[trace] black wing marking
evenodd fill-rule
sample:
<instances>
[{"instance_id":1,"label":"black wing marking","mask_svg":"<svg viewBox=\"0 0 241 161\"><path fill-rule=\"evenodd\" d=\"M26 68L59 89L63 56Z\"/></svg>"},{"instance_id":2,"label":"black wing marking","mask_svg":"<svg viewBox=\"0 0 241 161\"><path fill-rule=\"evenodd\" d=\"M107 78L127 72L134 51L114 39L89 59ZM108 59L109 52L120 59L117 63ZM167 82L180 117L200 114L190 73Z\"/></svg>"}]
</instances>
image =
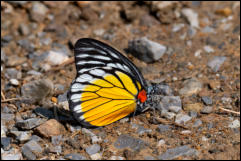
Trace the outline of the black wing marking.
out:
<instances>
[{"instance_id":1,"label":"black wing marking","mask_svg":"<svg viewBox=\"0 0 241 161\"><path fill-rule=\"evenodd\" d=\"M134 78L140 82L144 89L146 87L146 83L142 75L135 65L127 58L118 51L115 49L104 43L94 39L87 38L83 38L81 39L80 39L76 42L74 50L75 56L76 69L78 73L82 73L86 71L101 67L109 67L120 70L126 73Z\"/></svg>"}]
</instances>

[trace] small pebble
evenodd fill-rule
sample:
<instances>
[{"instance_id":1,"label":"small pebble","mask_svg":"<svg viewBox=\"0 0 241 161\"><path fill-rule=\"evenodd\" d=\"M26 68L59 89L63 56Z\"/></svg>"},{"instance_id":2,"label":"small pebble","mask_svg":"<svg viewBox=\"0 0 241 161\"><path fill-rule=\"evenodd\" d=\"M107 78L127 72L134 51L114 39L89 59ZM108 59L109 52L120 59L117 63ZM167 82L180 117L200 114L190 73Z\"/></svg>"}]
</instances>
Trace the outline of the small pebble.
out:
<instances>
[{"instance_id":1,"label":"small pebble","mask_svg":"<svg viewBox=\"0 0 241 161\"><path fill-rule=\"evenodd\" d=\"M11 138L9 137L1 137L1 147L5 150L9 150L11 146L11 143L10 145L11 141Z\"/></svg>"},{"instance_id":2,"label":"small pebble","mask_svg":"<svg viewBox=\"0 0 241 161\"><path fill-rule=\"evenodd\" d=\"M21 149L22 151L23 157L24 155L27 159L31 160L35 160L36 158L35 152L36 153L40 153L42 152L42 148L41 147L36 141L32 140L30 140L30 141L24 144Z\"/></svg>"},{"instance_id":3,"label":"small pebble","mask_svg":"<svg viewBox=\"0 0 241 161\"><path fill-rule=\"evenodd\" d=\"M180 132L182 133L180 134L186 135L191 134L191 131L189 130L184 130Z\"/></svg>"},{"instance_id":4,"label":"small pebble","mask_svg":"<svg viewBox=\"0 0 241 161\"><path fill-rule=\"evenodd\" d=\"M228 125L228 127L233 128L239 128L240 126L240 121L236 119L237 120L235 120Z\"/></svg>"},{"instance_id":5,"label":"small pebble","mask_svg":"<svg viewBox=\"0 0 241 161\"><path fill-rule=\"evenodd\" d=\"M186 18L192 27L194 27L199 28L199 24L198 15L196 12L189 8L185 8L181 10L182 15Z\"/></svg>"},{"instance_id":6,"label":"small pebble","mask_svg":"<svg viewBox=\"0 0 241 161\"><path fill-rule=\"evenodd\" d=\"M179 96L164 96L161 101L158 107L156 108L165 109L172 112L177 113L181 111L182 109L182 104L181 100Z\"/></svg>"},{"instance_id":7,"label":"small pebble","mask_svg":"<svg viewBox=\"0 0 241 161\"><path fill-rule=\"evenodd\" d=\"M21 128L24 129L29 130L42 124L46 121L46 120L38 118L29 118L31 119L24 120L20 120L16 122L16 126Z\"/></svg>"},{"instance_id":8,"label":"small pebble","mask_svg":"<svg viewBox=\"0 0 241 161\"><path fill-rule=\"evenodd\" d=\"M47 60L50 64L51 65L57 65L61 64L67 60L68 60L68 55L67 57L64 53L51 50L52 51L49 51L48 55L45 60Z\"/></svg>"},{"instance_id":9,"label":"small pebble","mask_svg":"<svg viewBox=\"0 0 241 161\"><path fill-rule=\"evenodd\" d=\"M10 79L10 83L13 85L18 86L19 85L19 81L16 79Z\"/></svg>"},{"instance_id":10,"label":"small pebble","mask_svg":"<svg viewBox=\"0 0 241 161\"><path fill-rule=\"evenodd\" d=\"M85 150L90 156L99 152L101 147L99 146L101 145L95 144L94 144L90 146L85 149Z\"/></svg>"},{"instance_id":11,"label":"small pebble","mask_svg":"<svg viewBox=\"0 0 241 161\"><path fill-rule=\"evenodd\" d=\"M163 160L172 160L182 156L193 156L197 155L197 150L190 148L186 145L182 146L176 147L175 148L169 149L165 152L158 156L158 159Z\"/></svg>"},{"instance_id":12,"label":"small pebble","mask_svg":"<svg viewBox=\"0 0 241 161\"><path fill-rule=\"evenodd\" d=\"M213 111L213 107L211 106L205 106L201 111L201 113L206 114L208 114L212 112Z\"/></svg>"},{"instance_id":13,"label":"small pebble","mask_svg":"<svg viewBox=\"0 0 241 161\"><path fill-rule=\"evenodd\" d=\"M102 157L100 153L96 153L91 155L90 154L90 158L93 160L101 160Z\"/></svg>"},{"instance_id":14,"label":"small pebble","mask_svg":"<svg viewBox=\"0 0 241 161\"><path fill-rule=\"evenodd\" d=\"M225 62L226 58L225 56L215 56L212 60L208 61L208 65L207 63L208 67L209 67L215 72L219 71L220 68L223 63Z\"/></svg>"},{"instance_id":15,"label":"small pebble","mask_svg":"<svg viewBox=\"0 0 241 161\"><path fill-rule=\"evenodd\" d=\"M118 149L123 149L128 147L133 150L135 151L139 151L145 147L146 145L146 144L143 140L136 138L133 137L126 134L121 134L117 139L114 144L114 146Z\"/></svg>"},{"instance_id":16,"label":"small pebble","mask_svg":"<svg viewBox=\"0 0 241 161\"><path fill-rule=\"evenodd\" d=\"M198 119L193 123L192 127L196 127L195 128L200 126L201 124L202 126L202 121Z\"/></svg>"},{"instance_id":17,"label":"small pebble","mask_svg":"<svg viewBox=\"0 0 241 161\"><path fill-rule=\"evenodd\" d=\"M191 111L200 112L203 108L203 104L201 103L190 103L192 104L188 104L184 105L184 110L187 111Z\"/></svg>"},{"instance_id":18,"label":"small pebble","mask_svg":"<svg viewBox=\"0 0 241 161\"><path fill-rule=\"evenodd\" d=\"M194 78L190 78L192 79L185 80L183 84L184 87L179 90L179 92L181 95L185 95L187 96L198 93L198 92L202 90L203 86L202 81L201 83L198 79Z\"/></svg>"},{"instance_id":19,"label":"small pebble","mask_svg":"<svg viewBox=\"0 0 241 161\"><path fill-rule=\"evenodd\" d=\"M166 143L165 140L161 139L160 141L159 139L157 146L159 146L157 147L162 146Z\"/></svg>"},{"instance_id":20,"label":"small pebble","mask_svg":"<svg viewBox=\"0 0 241 161\"><path fill-rule=\"evenodd\" d=\"M84 160L88 159L84 156L80 154L76 153L71 153L64 156L65 159L74 160Z\"/></svg>"},{"instance_id":21,"label":"small pebble","mask_svg":"<svg viewBox=\"0 0 241 161\"><path fill-rule=\"evenodd\" d=\"M156 130L161 133L167 132L167 131L171 130L169 125L164 125L160 124L160 126L159 124Z\"/></svg>"},{"instance_id":22,"label":"small pebble","mask_svg":"<svg viewBox=\"0 0 241 161\"><path fill-rule=\"evenodd\" d=\"M201 98L205 105L212 105L212 103L213 103L211 98L208 96L202 96Z\"/></svg>"},{"instance_id":23,"label":"small pebble","mask_svg":"<svg viewBox=\"0 0 241 161\"><path fill-rule=\"evenodd\" d=\"M2 148L1 151L1 160L23 160L22 154L20 153L18 149L15 149L13 148L8 151L2 152Z\"/></svg>"},{"instance_id":24,"label":"small pebble","mask_svg":"<svg viewBox=\"0 0 241 161\"><path fill-rule=\"evenodd\" d=\"M210 46L206 45L208 46L204 46L204 51L206 51L208 53L213 53L214 51L214 49Z\"/></svg>"},{"instance_id":25,"label":"small pebble","mask_svg":"<svg viewBox=\"0 0 241 161\"><path fill-rule=\"evenodd\" d=\"M188 113L190 117L195 118L196 118L198 114L197 113L196 111L189 111Z\"/></svg>"},{"instance_id":26,"label":"small pebble","mask_svg":"<svg viewBox=\"0 0 241 161\"><path fill-rule=\"evenodd\" d=\"M177 32L186 25L182 24L174 24L172 30L173 32Z\"/></svg>"},{"instance_id":27,"label":"small pebble","mask_svg":"<svg viewBox=\"0 0 241 161\"><path fill-rule=\"evenodd\" d=\"M132 54L141 60L142 60L148 63L156 61L160 59L165 53L167 49L167 47L163 45L156 42L150 40L145 37L142 38L138 39L135 39L128 42L128 49L130 52Z\"/></svg>"},{"instance_id":28,"label":"small pebble","mask_svg":"<svg viewBox=\"0 0 241 161\"><path fill-rule=\"evenodd\" d=\"M111 160L124 160L126 158L119 156L112 156L108 159Z\"/></svg>"},{"instance_id":29,"label":"small pebble","mask_svg":"<svg viewBox=\"0 0 241 161\"><path fill-rule=\"evenodd\" d=\"M182 113L176 115L175 123L180 124L184 124L184 125L193 118L191 118L191 117L185 114L180 114Z\"/></svg>"}]
</instances>

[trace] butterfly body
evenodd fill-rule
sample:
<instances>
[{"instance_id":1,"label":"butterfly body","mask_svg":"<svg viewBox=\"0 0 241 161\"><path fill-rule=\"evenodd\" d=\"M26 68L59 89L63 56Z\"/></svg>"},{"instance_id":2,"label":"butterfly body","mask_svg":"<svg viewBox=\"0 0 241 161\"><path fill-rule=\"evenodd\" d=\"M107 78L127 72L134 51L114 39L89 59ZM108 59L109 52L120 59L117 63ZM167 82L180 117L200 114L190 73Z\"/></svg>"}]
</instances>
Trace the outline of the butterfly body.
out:
<instances>
[{"instance_id":1,"label":"butterfly body","mask_svg":"<svg viewBox=\"0 0 241 161\"><path fill-rule=\"evenodd\" d=\"M108 45L97 40L86 38L78 40L74 47L76 69L77 71L76 77L73 81L67 96L68 98L70 109L73 113L76 119L84 125L91 126L104 126L114 122L136 111L136 110L143 111L142 106L147 99L146 88L145 90L146 84L144 78L134 64L119 52Z\"/></svg>"}]
</instances>

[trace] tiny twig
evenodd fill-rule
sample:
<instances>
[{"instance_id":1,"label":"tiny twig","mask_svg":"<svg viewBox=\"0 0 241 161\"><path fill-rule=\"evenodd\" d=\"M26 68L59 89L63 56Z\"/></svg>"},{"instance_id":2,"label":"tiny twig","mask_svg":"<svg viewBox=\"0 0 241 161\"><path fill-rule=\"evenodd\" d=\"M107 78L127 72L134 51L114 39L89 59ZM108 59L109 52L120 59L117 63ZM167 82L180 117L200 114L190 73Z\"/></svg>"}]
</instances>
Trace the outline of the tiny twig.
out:
<instances>
[{"instance_id":1,"label":"tiny twig","mask_svg":"<svg viewBox=\"0 0 241 161\"><path fill-rule=\"evenodd\" d=\"M4 98L4 99L0 101L3 103L11 101L14 101L24 99L22 98L13 98L7 99Z\"/></svg>"},{"instance_id":2,"label":"tiny twig","mask_svg":"<svg viewBox=\"0 0 241 161\"><path fill-rule=\"evenodd\" d=\"M79 130L75 132L69 137L73 138L74 137L82 131Z\"/></svg>"},{"instance_id":3,"label":"tiny twig","mask_svg":"<svg viewBox=\"0 0 241 161\"><path fill-rule=\"evenodd\" d=\"M240 115L240 112L235 112L237 111L230 110L220 107L218 108L220 109L227 112L233 113L239 115Z\"/></svg>"},{"instance_id":4,"label":"tiny twig","mask_svg":"<svg viewBox=\"0 0 241 161\"><path fill-rule=\"evenodd\" d=\"M4 94L2 90L1 91L1 95L4 101L6 99Z\"/></svg>"}]
</instances>

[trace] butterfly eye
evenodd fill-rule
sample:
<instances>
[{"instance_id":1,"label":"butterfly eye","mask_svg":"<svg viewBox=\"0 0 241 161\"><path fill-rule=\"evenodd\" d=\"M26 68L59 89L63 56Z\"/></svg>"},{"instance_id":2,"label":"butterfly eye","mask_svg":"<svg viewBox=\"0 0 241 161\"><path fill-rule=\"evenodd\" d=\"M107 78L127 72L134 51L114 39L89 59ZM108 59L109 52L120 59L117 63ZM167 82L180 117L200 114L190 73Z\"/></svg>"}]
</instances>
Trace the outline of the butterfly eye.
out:
<instances>
[{"instance_id":1,"label":"butterfly eye","mask_svg":"<svg viewBox=\"0 0 241 161\"><path fill-rule=\"evenodd\" d=\"M142 106L147 99L145 81L136 66L118 51L106 44L96 40L87 38L83 38L78 40L74 48L76 71L77 74L71 85L68 95L69 106L75 117L81 124L89 126L104 126L114 122L136 111L137 106Z\"/></svg>"}]
</instances>

